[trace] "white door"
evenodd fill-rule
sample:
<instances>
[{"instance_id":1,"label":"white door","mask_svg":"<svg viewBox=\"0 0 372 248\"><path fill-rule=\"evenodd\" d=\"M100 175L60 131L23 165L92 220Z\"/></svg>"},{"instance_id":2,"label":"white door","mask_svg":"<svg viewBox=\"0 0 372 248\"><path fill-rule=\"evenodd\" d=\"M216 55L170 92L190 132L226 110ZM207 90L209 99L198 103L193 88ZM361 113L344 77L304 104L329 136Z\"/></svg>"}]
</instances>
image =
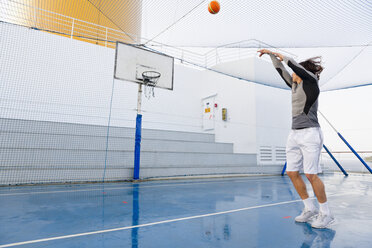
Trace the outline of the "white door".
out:
<instances>
[{"instance_id":1,"label":"white door","mask_svg":"<svg viewBox=\"0 0 372 248\"><path fill-rule=\"evenodd\" d=\"M215 100L216 95L215 95L205 98L202 99L202 103L203 109L202 108L203 114L203 130L214 130L215 126L215 114L214 110Z\"/></svg>"}]
</instances>

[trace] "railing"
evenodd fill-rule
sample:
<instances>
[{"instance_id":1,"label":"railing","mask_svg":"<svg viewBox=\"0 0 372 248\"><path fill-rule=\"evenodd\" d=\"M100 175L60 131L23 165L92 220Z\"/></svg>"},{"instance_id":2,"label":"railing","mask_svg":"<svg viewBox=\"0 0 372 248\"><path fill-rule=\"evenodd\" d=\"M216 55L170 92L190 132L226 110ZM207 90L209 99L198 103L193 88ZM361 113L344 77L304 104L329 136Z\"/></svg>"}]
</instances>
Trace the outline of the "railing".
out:
<instances>
[{"instance_id":1,"label":"railing","mask_svg":"<svg viewBox=\"0 0 372 248\"><path fill-rule=\"evenodd\" d=\"M115 42L120 41L130 43L140 43L140 37L135 34L126 33L122 31L74 18L64 15L19 2L7 0L0 0L0 20L2 21L30 27L45 31L51 32L74 39L77 39L107 47L115 48Z\"/></svg>"},{"instance_id":2,"label":"railing","mask_svg":"<svg viewBox=\"0 0 372 248\"><path fill-rule=\"evenodd\" d=\"M347 172L365 173L369 173L369 172L363 165L355 156L352 151L332 151L333 155L336 159L342 166ZM322 151L322 163L325 167L326 169L334 171L339 171L336 165L332 159L329 156L326 151ZM357 151L358 153L365 161L369 166L372 166L372 151Z\"/></svg>"},{"instance_id":3,"label":"railing","mask_svg":"<svg viewBox=\"0 0 372 248\"><path fill-rule=\"evenodd\" d=\"M43 9L37 7L13 0L0 0L0 21L12 23L50 32L67 37L111 48L115 48L116 41L135 44L143 44L148 42L147 47L174 57L180 62L184 62L202 68L210 68L215 66L220 63L238 60L252 57L256 55L257 48L262 47L271 47L269 45L257 40L253 40L243 41L226 45L211 49L205 49L203 53L199 53L178 47L171 46L153 41L149 42L149 39L133 34L81 20ZM295 57L294 55L282 50L282 53Z\"/></svg>"}]
</instances>

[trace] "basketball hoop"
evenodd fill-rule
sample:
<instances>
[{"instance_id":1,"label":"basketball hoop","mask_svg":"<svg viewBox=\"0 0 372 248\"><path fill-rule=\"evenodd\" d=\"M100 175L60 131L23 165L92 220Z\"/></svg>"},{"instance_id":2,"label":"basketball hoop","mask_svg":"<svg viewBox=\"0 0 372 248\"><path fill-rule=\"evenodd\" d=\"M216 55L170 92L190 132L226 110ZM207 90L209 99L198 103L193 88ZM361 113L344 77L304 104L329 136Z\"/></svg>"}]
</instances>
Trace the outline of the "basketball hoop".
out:
<instances>
[{"instance_id":1,"label":"basketball hoop","mask_svg":"<svg viewBox=\"0 0 372 248\"><path fill-rule=\"evenodd\" d=\"M162 74L156 71L144 71L142 74L143 83L145 86L145 94L146 98L150 99L152 97L150 96L155 97L154 93L154 89L157 84L159 79L161 75Z\"/></svg>"},{"instance_id":2,"label":"basketball hoop","mask_svg":"<svg viewBox=\"0 0 372 248\"><path fill-rule=\"evenodd\" d=\"M174 68L174 58L159 52L149 50L145 47L139 47L116 41L115 64L114 79L137 83L138 84L136 128L135 135L134 164L133 179L137 181L140 177L140 162L141 146L142 114L142 105L143 95L147 98L155 97L154 92L154 88L157 87L170 90L173 90ZM162 80L159 82L160 76Z\"/></svg>"}]
</instances>

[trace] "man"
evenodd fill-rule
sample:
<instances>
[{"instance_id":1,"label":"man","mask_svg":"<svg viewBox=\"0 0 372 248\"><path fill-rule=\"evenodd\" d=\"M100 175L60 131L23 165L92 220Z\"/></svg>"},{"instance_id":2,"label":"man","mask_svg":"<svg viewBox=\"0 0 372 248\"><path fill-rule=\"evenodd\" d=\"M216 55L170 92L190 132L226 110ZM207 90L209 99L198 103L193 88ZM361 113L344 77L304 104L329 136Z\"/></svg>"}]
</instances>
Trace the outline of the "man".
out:
<instances>
[{"instance_id":1,"label":"man","mask_svg":"<svg viewBox=\"0 0 372 248\"><path fill-rule=\"evenodd\" d=\"M334 218L329 209L323 181L316 174L321 173L320 160L320 156L323 143L323 135L317 118L318 98L320 92L318 84L319 76L323 69L320 62L320 57L312 58L300 63L298 63L291 58L286 57L281 54L272 52L266 49L258 50L260 57L266 53L270 56L274 66L284 81L292 90L292 129L289 135L286 148L287 166L287 173L303 202L305 206L301 214L295 218L295 222L308 222L312 221L312 228L326 228L334 222ZM319 204L319 211L309 196L305 184L299 172L302 167L307 178L310 182ZM280 61L284 61L293 71L292 77L288 72Z\"/></svg>"}]
</instances>

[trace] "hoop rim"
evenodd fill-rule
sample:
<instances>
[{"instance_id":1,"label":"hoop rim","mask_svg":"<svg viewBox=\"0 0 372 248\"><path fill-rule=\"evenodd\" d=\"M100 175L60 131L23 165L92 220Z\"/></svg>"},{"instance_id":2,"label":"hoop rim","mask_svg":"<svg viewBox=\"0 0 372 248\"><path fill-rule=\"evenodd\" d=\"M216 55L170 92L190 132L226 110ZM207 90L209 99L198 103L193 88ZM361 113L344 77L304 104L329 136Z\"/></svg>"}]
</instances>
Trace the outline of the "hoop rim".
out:
<instances>
[{"instance_id":1,"label":"hoop rim","mask_svg":"<svg viewBox=\"0 0 372 248\"><path fill-rule=\"evenodd\" d=\"M161 73L157 71L144 71L142 74L143 82L145 85L150 86L156 86L157 83L161 75Z\"/></svg>"},{"instance_id":2,"label":"hoop rim","mask_svg":"<svg viewBox=\"0 0 372 248\"><path fill-rule=\"evenodd\" d=\"M160 78L161 74L160 72L156 71L144 71L142 74L142 76L143 78L152 79ZM151 73L156 74L151 76L146 74Z\"/></svg>"}]
</instances>

